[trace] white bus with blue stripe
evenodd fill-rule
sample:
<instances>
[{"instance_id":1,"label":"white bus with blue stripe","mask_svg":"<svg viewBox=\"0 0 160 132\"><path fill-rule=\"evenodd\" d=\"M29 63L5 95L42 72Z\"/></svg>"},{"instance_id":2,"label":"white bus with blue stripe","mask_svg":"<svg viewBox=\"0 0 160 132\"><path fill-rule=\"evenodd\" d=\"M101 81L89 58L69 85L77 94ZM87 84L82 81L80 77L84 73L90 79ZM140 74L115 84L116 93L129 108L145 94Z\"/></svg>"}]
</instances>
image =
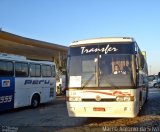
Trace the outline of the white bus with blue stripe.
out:
<instances>
[{"instance_id":1,"label":"white bus with blue stripe","mask_svg":"<svg viewBox=\"0 0 160 132\"><path fill-rule=\"evenodd\" d=\"M0 56L0 111L2 111L15 108L27 106L37 107L40 103L44 103L52 101L56 98L56 91L55 64L54 62L42 61L34 61L26 59L26 57L9 54L1 53Z\"/></svg>"}]
</instances>

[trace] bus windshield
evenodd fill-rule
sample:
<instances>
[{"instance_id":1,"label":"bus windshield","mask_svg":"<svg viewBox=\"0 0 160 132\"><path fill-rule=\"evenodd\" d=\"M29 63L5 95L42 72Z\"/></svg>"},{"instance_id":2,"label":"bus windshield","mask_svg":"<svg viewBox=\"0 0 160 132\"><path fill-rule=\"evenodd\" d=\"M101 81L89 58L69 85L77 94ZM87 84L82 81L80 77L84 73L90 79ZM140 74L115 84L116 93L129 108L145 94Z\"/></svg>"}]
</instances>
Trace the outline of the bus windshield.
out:
<instances>
[{"instance_id":1,"label":"bus windshield","mask_svg":"<svg viewBox=\"0 0 160 132\"><path fill-rule=\"evenodd\" d=\"M98 54L85 55L75 56L71 56L70 55L68 64L69 82L69 87L79 87L83 88L88 87L110 87L129 86L133 86L132 71L132 55L130 54L101 54L101 55L97 53Z\"/></svg>"},{"instance_id":2,"label":"bus windshield","mask_svg":"<svg viewBox=\"0 0 160 132\"><path fill-rule=\"evenodd\" d=\"M132 59L131 55L120 55L117 54L113 55L100 55L99 64L99 85L100 87L113 86L132 86L132 70L131 66L132 60L130 59Z\"/></svg>"}]
</instances>

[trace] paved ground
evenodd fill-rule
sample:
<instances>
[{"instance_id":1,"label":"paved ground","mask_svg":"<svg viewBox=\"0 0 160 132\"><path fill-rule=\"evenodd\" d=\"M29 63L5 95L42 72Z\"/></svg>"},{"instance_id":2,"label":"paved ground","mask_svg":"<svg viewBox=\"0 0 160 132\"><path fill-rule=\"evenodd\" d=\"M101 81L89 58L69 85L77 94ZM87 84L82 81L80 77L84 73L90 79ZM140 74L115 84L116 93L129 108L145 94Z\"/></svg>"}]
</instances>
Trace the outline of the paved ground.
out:
<instances>
[{"instance_id":1,"label":"paved ground","mask_svg":"<svg viewBox=\"0 0 160 132\"><path fill-rule=\"evenodd\" d=\"M48 132L58 131L63 132L78 131L82 132L84 131L88 132L105 131L127 131L125 132L132 131L145 131L145 130L149 131L153 131L157 132L160 131L160 107L159 103L160 97L160 89L152 88L149 91L149 100L144 106L142 110L139 115L135 118L80 118L74 118L68 117L65 100L64 97L57 97L56 101L52 103L42 105L36 109L32 109L28 107L14 110L6 112L0 113L0 120L1 130L12 130L20 132L22 131L27 132L31 130L35 132L39 132L39 131L43 132L50 131Z\"/></svg>"}]
</instances>

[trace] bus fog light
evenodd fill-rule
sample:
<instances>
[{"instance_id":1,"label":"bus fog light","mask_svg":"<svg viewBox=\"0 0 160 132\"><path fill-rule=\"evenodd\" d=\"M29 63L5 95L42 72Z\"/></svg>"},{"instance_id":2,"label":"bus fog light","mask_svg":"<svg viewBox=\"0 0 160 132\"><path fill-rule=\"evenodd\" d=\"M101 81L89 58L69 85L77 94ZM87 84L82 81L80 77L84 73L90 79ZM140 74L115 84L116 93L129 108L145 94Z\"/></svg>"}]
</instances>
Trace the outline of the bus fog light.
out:
<instances>
[{"instance_id":1,"label":"bus fog light","mask_svg":"<svg viewBox=\"0 0 160 132\"><path fill-rule=\"evenodd\" d=\"M130 111L130 108L128 107L124 107L124 111Z\"/></svg>"}]
</instances>

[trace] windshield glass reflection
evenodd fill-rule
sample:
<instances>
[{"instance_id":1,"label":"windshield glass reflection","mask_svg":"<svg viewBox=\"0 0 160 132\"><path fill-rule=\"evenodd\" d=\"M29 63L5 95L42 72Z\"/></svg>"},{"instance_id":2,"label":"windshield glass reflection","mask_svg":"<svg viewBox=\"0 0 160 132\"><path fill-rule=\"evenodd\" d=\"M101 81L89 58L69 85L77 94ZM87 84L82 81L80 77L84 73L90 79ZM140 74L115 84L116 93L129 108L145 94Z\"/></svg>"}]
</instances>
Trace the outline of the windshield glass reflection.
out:
<instances>
[{"instance_id":1,"label":"windshield glass reflection","mask_svg":"<svg viewBox=\"0 0 160 132\"><path fill-rule=\"evenodd\" d=\"M99 85L100 87L111 86L131 86L132 84L132 77L131 62L131 55L119 55L115 54L117 55L100 55L99 60L99 67L100 71L99 78Z\"/></svg>"},{"instance_id":2,"label":"windshield glass reflection","mask_svg":"<svg viewBox=\"0 0 160 132\"><path fill-rule=\"evenodd\" d=\"M108 55L102 54L104 55L93 54L92 55L88 55L74 56L70 57L69 62L69 87L83 87L81 88L90 87L103 87L122 86L132 86L133 84L131 64L132 62L132 55L106 54Z\"/></svg>"}]
</instances>

